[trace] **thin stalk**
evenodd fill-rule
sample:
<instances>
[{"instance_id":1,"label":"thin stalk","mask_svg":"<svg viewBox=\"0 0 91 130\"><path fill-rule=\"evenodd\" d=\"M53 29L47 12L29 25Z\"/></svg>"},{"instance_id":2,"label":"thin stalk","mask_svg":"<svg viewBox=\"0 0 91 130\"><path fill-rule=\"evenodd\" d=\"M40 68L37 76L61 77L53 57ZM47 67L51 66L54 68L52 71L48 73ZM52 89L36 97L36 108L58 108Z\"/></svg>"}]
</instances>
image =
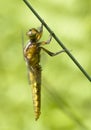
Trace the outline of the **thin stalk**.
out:
<instances>
[{"instance_id":1,"label":"thin stalk","mask_svg":"<svg viewBox=\"0 0 91 130\"><path fill-rule=\"evenodd\" d=\"M31 5L27 0L23 0L25 3L33 13L45 27L48 31L53 37L57 42L65 51L67 54L76 65L80 70L86 77L89 81L91 81L91 77L89 75L85 70L76 59L71 53L65 46L61 41L56 35L49 27L45 22L39 15Z\"/></svg>"}]
</instances>

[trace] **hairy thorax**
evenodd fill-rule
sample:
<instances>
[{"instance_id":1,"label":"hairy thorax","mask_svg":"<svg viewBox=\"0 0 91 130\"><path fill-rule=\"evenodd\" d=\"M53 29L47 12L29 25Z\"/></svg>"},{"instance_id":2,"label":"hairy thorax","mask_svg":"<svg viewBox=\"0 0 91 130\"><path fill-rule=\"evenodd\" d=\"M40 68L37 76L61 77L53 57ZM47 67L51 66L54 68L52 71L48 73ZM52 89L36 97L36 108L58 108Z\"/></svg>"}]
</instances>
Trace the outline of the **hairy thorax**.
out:
<instances>
[{"instance_id":1,"label":"hairy thorax","mask_svg":"<svg viewBox=\"0 0 91 130\"><path fill-rule=\"evenodd\" d=\"M26 48L24 52L25 60L27 60L28 63L33 67L39 64L40 60L40 54L39 56L40 52L40 48L38 47L34 44L29 44L31 45L27 47L29 48Z\"/></svg>"}]
</instances>

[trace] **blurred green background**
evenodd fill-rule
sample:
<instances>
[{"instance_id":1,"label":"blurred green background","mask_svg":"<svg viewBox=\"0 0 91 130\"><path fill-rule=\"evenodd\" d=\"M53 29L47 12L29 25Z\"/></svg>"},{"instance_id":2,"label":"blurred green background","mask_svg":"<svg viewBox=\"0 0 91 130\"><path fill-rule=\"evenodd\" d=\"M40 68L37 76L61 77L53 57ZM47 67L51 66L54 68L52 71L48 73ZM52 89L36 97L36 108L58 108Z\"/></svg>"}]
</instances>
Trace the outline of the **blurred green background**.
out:
<instances>
[{"instance_id":1,"label":"blurred green background","mask_svg":"<svg viewBox=\"0 0 91 130\"><path fill-rule=\"evenodd\" d=\"M26 37L26 31L30 28L35 27L39 27L40 23L37 19L24 3L22 0L4 0L0 2L0 130L87 130L91 130L91 84L71 60L65 53L52 58L43 52L41 52L42 56L41 58L42 72L42 102L41 115L38 121L35 123L33 107L32 103L31 88L28 83L27 70L24 60L22 52L22 31L24 35L25 43L29 40ZM71 52L90 75L91 73L91 68L90 70L91 60L90 61L91 53L91 0L55 0L45 0L47 1L39 0L31 0L31 3L33 6L44 20L46 22L59 38ZM54 52L61 50L60 46L57 43L53 38L51 44L45 47L51 51ZM49 34L45 28L42 40L48 39Z\"/></svg>"}]
</instances>

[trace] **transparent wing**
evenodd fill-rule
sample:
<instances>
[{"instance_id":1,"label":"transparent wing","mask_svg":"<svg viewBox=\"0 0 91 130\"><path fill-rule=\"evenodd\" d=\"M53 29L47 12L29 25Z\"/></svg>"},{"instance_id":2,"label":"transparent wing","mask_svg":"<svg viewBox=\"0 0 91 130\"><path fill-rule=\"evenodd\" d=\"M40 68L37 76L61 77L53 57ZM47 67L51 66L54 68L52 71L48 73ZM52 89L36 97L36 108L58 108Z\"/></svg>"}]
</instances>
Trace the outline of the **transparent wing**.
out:
<instances>
[{"instance_id":1,"label":"transparent wing","mask_svg":"<svg viewBox=\"0 0 91 130\"><path fill-rule=\"evenodd\" d=\"M28 79L29 84L31 84L30 77L30 69L29 65L24 56L24 35L23 30L21 36L22 34L22 49L23 57L26 62L27 69Z\"/></svg>"}]
</instances>

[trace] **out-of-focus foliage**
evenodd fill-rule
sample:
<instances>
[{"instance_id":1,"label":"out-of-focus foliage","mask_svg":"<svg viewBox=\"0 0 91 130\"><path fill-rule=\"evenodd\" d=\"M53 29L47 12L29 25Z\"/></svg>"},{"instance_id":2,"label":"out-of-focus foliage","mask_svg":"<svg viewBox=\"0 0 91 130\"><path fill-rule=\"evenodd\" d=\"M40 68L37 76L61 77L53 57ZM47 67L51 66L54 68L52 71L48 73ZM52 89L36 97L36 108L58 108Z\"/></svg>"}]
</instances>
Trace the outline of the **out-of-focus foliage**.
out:
<instances>
[{"instance_id":1,"label":"out-of-focus foliage","mask_svg":"<svg viewBox=\"0 0 91 130\"><path fill-rule=\"evenodd\" d=\"M32 27L36 27L40 26L40 22L37 19L27 7L22 0L4 0L0 2L0 130L79 130L83 130L91 129L91 84L70 59L65 53L58 56L52 58L42 52L41 65L42 63L42 106L40 119L35 123L34 117L32 101L31 94L31 88L28 82L27 75L27 71L23 57L22 50L22 31L26 42L27 38L24 36L27 30ZM31 3L40 15L56 34L65 45L72 53L89 74L91 74L91 59L90 61L91 53L91 0L46 0L47 1L39 0L32 0ZM46 46L48 50L55 52L61 49L54 39L53 39L50 45ZM48 39L49 33L44 28L44 34L42 39L44 40Z\"/></svg>"}]
</instances>

